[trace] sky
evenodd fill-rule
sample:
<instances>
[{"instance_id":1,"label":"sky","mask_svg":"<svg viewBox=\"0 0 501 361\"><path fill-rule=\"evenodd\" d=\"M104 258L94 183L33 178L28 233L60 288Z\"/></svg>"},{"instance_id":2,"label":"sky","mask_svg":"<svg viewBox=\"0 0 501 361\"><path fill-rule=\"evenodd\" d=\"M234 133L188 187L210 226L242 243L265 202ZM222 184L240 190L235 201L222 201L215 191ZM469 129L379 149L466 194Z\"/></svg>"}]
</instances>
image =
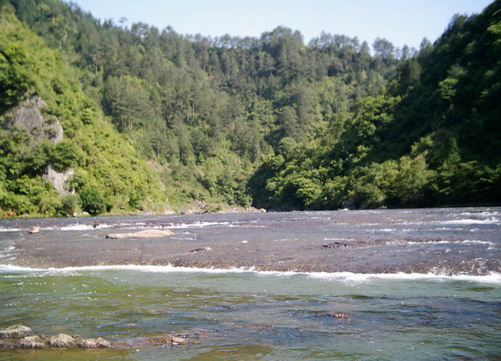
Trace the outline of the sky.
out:
<instances>
[{"instance_id":1,"label":"sky","mask_svg":"<svg viewBox=\"0 0 501 361\"><path fill-rule=\"evenodd\" d=\"M377 37L385 38L400 47L405 45L418 48L424 36L433 42L441 35L454 14L471 14L481 12L493 0L71 0L85 10L102 20L113 19L117 25L122 17L127 18L126 26L136 22L142 22L162 29L170 25L178 34L200 34L213 37L228 34L235 36L250 36L259 37L263 32L270 31L279 26L285 26L301 32L306 43L313 38L319 36L322 31L333 34L343 34L372 44Z\"/></svg>"}]
</instances>

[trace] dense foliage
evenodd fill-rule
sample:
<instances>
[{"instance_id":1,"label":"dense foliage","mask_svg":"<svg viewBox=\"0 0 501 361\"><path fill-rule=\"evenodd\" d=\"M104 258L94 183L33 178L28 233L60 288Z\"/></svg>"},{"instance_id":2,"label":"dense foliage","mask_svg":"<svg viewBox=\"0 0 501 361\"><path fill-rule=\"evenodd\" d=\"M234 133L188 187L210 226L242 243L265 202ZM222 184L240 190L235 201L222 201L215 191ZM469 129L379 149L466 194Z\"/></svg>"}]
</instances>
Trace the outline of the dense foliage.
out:
<instances>
[{"instance_id":1,"label":"dense foliage","mask_svg":"<svg viewBox=\"0 0 501 361\"><path fill-rule=\"evenodd\" d=\"M0 47L1 112L5 113L35 90L48 104L47 115L55 111L65 130L65 142L54 145L43 142L27 158L22 141L9 138L6 154L17 154L16 162L38 170L36 174L18 174L8 179L6 185L23 177L37 179L50 163L59 171L76 168L73 183L85 210L96 214L112 208L137 209L165 198L172 205L195 200L280 209L329 209L341 207L424 206L499 202L501 169L499 116L501 40L500 1L493 2L481 15L455 17L442 37L433 44L424 40L419 51L405 47L398 49L385 39L377 39L371 48L356 38L323 33L305 46L301 33L281 26L256 38L181 36L170 28L160 30L142 23L99 21L76 6L56 0L10 0L9 8L53 49L49 51L38 41L34 50L12 38ZM53 60L43 63L51 77L42 79L24 58L38 52L50 54ZM87 160L98 155L92 150L101 144L111 161L99 163L119 179L111 182ZM27 196L10 184L0 191L13 197ZM21 26L10 16L1 26ZM13 210L17 213L45 212L39 209ZM53 93L67 100L56 105ZM151 164L148 169L132 148ZM154 174L159 175L165 186L159 187ZM23 27L26 38L35 38ZM96 131L105 128L107 136ZM82 127L95 131L76 131ZM68 209L72 200L66 199Z\"/></svg>"},{"instance_id":2,"label":"dense foliage","mask_svg":"<svg viewBox=\"0 0 501 361\"><path fill-rule=\"evenodd\" d=\"M0 130L0 215L9 216L28 214L54 215L71 215L77 211L80 203L83 209L93 214L114 210L148 209L163 200L159 193L160 183L155 174L138 155L126 138L118 134L110 123L104 119L98 106L81 90L81 86L74 74L75 69L69 68L55 51L48 49L42 40L36 36L10 13L3 11L0 18L0 65L2 81L2 112L0 123L4 126ZM40 110L47 124L60 123L64 132L64 139L57 143L40 136L36 129L29 129L12 123L13 114L7 110L14 106L35 107L29 100L44 99ZM48 167L60 173L71 169L75 172L69 179L67 195L59 194L47 178Z\"/></svg>"},{"instance_id":3,"label":"dense foliage","mask_svg":"<svg viewBox=\"0 0 501 361\"><path fill-rule=\"evenodd\" d=\"M423 206L498 203L501 199L501 104L501 68L501 1L496 1L481 14L470 17L454 16L442 37L433 45L424 43L418 56L399 61L396 75L390 82L386 90L375 96L368 96L354 101L347 115L331 124L325 134L316 138L314 142L294 145L267 158L250 180L249 186L257 204L268 207L309 208L335 208L345 206L368 208L387 206Z\"/></svg>"}]
</instances>

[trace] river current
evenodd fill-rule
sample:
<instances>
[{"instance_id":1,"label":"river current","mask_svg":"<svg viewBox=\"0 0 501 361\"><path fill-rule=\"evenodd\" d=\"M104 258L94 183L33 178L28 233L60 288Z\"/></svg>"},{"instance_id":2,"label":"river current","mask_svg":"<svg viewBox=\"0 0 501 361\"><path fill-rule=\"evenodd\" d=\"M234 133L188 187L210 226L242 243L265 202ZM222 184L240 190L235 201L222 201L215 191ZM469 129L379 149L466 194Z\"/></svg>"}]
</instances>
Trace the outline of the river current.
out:
<instances>
[{"instance_id":1,"label":"river current","mask_svg":"<svg viewBox=\"0 0 501 361\"><path fill-rule=\"evenodd\" d=\"M195 343L184 345L150 345L92 350L75 349L0 350L0 360L434 360L498 360L501 355L501 277L500 271L501 207L440 209L189 215L10 220L0 221L0 329L15 324L23 324L47 335L63 333L105 338L115 343L168 333L201 335ZM155 240L106 240L105 233L164 228L174 230L176 236ZM26 231L35 224L40 227L40 234L30 235Z\"/></svg>"}]
</instances>

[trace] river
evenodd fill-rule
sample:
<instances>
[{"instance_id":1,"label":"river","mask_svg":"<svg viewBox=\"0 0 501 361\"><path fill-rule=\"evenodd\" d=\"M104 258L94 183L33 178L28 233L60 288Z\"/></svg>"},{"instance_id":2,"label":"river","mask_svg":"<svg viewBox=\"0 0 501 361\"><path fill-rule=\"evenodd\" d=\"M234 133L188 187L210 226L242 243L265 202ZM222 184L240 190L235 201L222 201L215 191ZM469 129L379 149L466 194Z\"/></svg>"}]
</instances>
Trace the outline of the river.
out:
<instances>
[{"instance_id":1,"label":"river","mask_svg":"<svg viewBox=\"0 0 501 361\"><path fill-rule=\"evenodd\" d=\"M185 345L145 345L93 350L0 350L0 360L364 360L497 360L501 354L501 267L500 262L501 208L472 208L185 215L8 220L0 221L0 329L13 324L24 324L49 335L64 333L105 338L116 343L169 333L198 335L196 342ZM144 229L171 229L175 236L157 239L105 239L104 235ZM28 234L27 230L34 225L40 226L40 233Z\"/></svg>"}]
</instances>

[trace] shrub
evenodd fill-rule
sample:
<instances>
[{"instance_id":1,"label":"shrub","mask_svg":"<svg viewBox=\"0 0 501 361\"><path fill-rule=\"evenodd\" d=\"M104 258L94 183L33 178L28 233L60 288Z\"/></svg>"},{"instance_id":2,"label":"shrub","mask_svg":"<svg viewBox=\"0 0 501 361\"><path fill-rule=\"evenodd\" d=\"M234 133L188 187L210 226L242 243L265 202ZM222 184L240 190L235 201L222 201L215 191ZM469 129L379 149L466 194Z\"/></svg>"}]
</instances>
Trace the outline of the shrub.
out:
<instances>
[{"instance_id":1,"label":"shrub","mask_svg":"<svg viewBox=\"0 0 501 361\"><path fill-rule=\"evenodd\" d=\"M91 215L94 216L98 215L102 213L106 210L106 204L105 200L103 196L99 190L91 186L86 186L80 194L81 205L83 210L87 212Z\"/></svg>"},{"instance_id":2,"label":"shrub","mask_svg":"<svg viewBox=\"0 0 501 361\"><path fill-rule=\"evenodd\" d=\"M57 171L62 172L71 167L75 167L80 161L81 157L76 146L72 143L68 141L62 141L54 147L50 155L50 159L53 166Z\"/></svg>"},{"instance_id":3,"label":"shrub","mask_svg":"<svg viewBox=\"0 0 501 361\"><path fill-rule=\"evenodd\" d=\"M78 199L76 195L72 194L68 194L63 197L61 206L60 213L63 216L74 216L77 211L78 207Z\"/></svg>"}]
</instances>

